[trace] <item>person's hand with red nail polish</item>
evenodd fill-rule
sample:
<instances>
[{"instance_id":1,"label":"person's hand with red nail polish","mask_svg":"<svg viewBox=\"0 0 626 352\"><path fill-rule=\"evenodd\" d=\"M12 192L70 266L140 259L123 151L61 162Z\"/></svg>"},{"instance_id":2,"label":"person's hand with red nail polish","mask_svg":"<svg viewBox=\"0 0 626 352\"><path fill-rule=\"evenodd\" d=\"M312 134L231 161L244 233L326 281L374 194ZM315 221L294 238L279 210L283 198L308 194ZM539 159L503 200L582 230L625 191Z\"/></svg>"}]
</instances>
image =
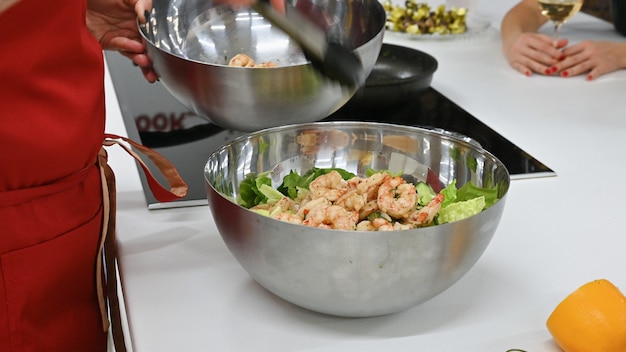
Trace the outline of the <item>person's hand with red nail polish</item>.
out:
<instances>
[{"instance_id":1,"label":"person's hand with red nail polish","mask_svg":"<svg viewBox=\"0 0 626 352\"><path fill-rule=\"evenodd\" d=\"M548 21L538 10L536 0L523 0L506 14L502 22L501 32L503 48L503 52L510 65L521 73L527 75L529 71L545 75L552 75L552 69L564 55L560 50L568 44L567 39L556 41L550 36L545 34L537 33L537 29Z\"/></svg>"},{"instance_id":2,"label":"person's hand with red nail polish","mask_svg":"<svg viewBox=\"0 0 626 352\"><path fill-rule=\"evenodd\" d=\"M572 77L585 74L587 80L593 80L604 74L626 68L626 42L613 42L585 41L571 45L566 38L556 41L548 35L537 32L548 20L541 12L536 0L522 0L505 15L501 24L501 37L503 48L503 53L512 67L524 75L529 76L533 73L563 77Z\"/></svg>"},{"instance_id":3,"label":"person's hand with red nail polish","mask_svg":"<svg viewBox=\"0 0 626 352\"><path fill-rule=\"evenodd\" d=\"M602 75L618 70L626 68L626 43L620 42L592 41L588 40L576 44L563 49L564 59L556 65L559 72L567 72L567 75L562 75L562 77L571 77L581 75L587 75L587 80L592 80L597 78Z\"/></svg>"}]
</instances>

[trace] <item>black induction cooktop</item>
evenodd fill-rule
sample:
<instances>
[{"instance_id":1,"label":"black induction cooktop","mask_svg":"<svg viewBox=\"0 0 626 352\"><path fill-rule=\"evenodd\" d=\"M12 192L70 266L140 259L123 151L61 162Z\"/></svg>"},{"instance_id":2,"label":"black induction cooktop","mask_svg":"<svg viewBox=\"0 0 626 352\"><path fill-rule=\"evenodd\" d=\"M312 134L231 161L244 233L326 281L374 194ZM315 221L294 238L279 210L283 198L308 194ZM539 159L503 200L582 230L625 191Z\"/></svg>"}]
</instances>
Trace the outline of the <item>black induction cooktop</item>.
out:
<instances>
[{"instance_id":1,"label":"black induction cooktop","mask_svg":"<svg viewBox=\"0 0 626 352\"><path fill-rule=\"evenodd\" d=\"M457 105L432 87L418 94L415 98L400 104L373 106L369 106L365 109L348 104L323 121L346 120L355 120L373 122L384 122L428 128L454 132L461 137L468 137L468 140L477 142L485 149L489 151L505 164L511 175L511 179L533 177L554 176L555 172L538 160L530 155L472 115Z\"/></svg>"}]
</instances>

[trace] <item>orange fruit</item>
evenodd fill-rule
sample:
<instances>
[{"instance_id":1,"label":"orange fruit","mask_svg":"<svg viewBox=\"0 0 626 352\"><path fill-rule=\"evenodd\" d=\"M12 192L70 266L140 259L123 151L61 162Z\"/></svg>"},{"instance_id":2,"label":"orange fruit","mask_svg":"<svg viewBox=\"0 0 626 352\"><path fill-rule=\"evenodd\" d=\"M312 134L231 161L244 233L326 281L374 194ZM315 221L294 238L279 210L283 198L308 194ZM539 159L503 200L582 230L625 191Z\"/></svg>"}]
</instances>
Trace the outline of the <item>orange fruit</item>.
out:
<instances>
[{"instance_id":1,"label":"orange fruit","mask_svg":"<svg viewBox=\"0 0 626 352\"><path fill-rule=\"evenodd\" d=\"M626 298L619 289L606 279L598 279L590 282L582 286L572 293L559 303L547 320L547 327L554 340L563 351L568 352L626 352Z\"/></svg>"}]
</instances>

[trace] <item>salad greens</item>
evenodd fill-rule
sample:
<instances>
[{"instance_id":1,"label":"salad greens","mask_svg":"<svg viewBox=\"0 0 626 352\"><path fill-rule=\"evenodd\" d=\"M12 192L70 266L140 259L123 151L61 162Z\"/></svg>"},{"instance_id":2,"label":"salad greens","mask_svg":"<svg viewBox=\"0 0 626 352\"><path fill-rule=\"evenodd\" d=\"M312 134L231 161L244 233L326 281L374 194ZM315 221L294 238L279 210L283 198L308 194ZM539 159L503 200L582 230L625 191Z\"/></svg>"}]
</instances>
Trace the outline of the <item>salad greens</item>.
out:
<instances>
[{"instance_id":1,"label":"salad greens","mask_svg":"<svg viewBox=\"0 0 626 352\"><path fill-rule=\"evenodd\" d=\"M332 171L337 171L345 181L356 176L356 175L343 169L337 168L316 168L314 167L302 176L293 170L289 174L283 178L283 182L277 189L278 191L292 199L296 199L298 188L307 189L309 188L309 184L315 179L320 176L328 173Z\"/></svg>"},{"instance_id":2,"label":"salad greens","mask_svg":"<svg viewBox=\"0 0 626 352\"><path fill-rule=\"evenodd\" d=\"M337 168L313 168L302 175L293 170L283 178L282 183L276 188L272 187L272 179L268 176L271 171L256 175L251 173L241 182L237 202L248 209L261 204L272 204L286 196L293 200L297 199L299 195L308 191L309 185L315 178L333 171L339 172L344 180L348 180L357 175L343 169ZM469 181L460 188L456 188L456 180L454 180L441 191L444 196L442 207L435 219L436 224L441 224L460 220L479 213L493 205L498 199L496 186L488 188L480 187ZM415 185L418 195L418 208L427 205L436 195L432 187L424 182L419 182ZM365 173L367 177L378 172L386 172L395 177L402 173L395 174L386 170L378 171L369 168Z\"/></svg>"},{"instance_id":3,"label":"salad greens","mask_svg":"<svg viewBox=\"0 0 626 352\"><path fill-rule=\"evenodd\" d=\"M246 208L250 208L256 205L269 203L278 195L272 187L272 180L267 175L270 173L268 172L257 175L253 174L248 174L239 187L238 203ZM273 191L268 191L268 187ZM281 198L282 198L282 194L279 193Z\"/></svg>"},{"instance_id":4,"label":"salad greens","mask_svg":"<svg viewBox=\"0 0 626 352\"><path fill-rule=\"evenodd\" d=\"M303 175L299 175L296 171L292 170L289 174L284 177L282 184L275 189L272 186L272 179L268 176L271 171L265 172L258 175L252 173L247 175L245 179L241 182L239 189L238 204L248 208L261 204L265 204L280 200L282 197L286 196L292 199L297 199L298 189L308 189L310 183L316 178L332 171L336 171L340 173L343 179L347 180L357 175L343 169L337 168L314 168Z\"/></svg>"}]
</instances>

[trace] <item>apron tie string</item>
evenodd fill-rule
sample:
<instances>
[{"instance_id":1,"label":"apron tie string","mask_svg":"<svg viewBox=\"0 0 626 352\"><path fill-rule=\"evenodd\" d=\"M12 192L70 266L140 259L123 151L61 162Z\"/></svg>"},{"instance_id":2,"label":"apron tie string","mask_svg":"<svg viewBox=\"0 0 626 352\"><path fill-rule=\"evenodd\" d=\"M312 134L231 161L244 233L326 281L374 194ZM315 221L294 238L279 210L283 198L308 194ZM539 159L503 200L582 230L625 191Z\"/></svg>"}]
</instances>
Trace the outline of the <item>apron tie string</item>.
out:
<instances>
[{"instance_id":1,"label":"apron tie string","mask_svg":"<svg viewBox=\"0 0 626 352\"><path fill-rule=\"evenodd\" d=\"M148 184L153 194L158 201L163 202L167 202L176 200L186 196L188 188L185 182L179 174L175 167L166 159L155 151L136 142L128 138L119 136L112 134L105 134L105 139L103 143L106 147L116 144L122 147L128 153L139 162L147 178ZM124 144L119 141L121 140L128 143L145 155L150 159L164 176L170 188L169 190L165 189L154 177L147 166L143 161L140 156Z\"/></svg>"},{"instance_id":2,"label":"apron tie string","mask_svg":"<svg viewBox=\"0 0 626 352\"><path fill-rule=\"evenodd\" d=\"M116 214L116 195L115 176L107 161L107 153L104 146L119 145L140 164L146 176L150 188L156 199L162 202L174 201L187 195L187 186L175 167L166 159L155 151L127 138L112 134L105 134L105 138L97 160L101 174L103 198L103 218L102 233L99 245L99 254L96 261L96 280L98 299L101 313L103 330L107 331L111 326L114 345L116 352L126 352L118 297L116 260L117 256L115 236ZM126 142L145 155L152 161L165 178L170 188L168 191L155 178L139 155L121 141ZM110 313L111 323L108 318Z\"/></svg>"}]
</instances>

